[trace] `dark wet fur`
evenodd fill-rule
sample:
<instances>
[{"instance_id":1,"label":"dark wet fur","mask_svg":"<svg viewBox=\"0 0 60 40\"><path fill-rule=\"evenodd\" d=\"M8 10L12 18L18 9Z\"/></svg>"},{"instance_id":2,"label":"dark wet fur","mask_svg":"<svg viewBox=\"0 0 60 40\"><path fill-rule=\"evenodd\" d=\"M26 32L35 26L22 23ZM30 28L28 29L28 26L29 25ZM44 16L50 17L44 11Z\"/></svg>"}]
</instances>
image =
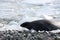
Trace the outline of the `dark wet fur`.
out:
<instances>
[{"instance_id":1,"label":"dark wet fur","mask_svg":"<svg viewBox=\"0 0 60 40\"><path fill-rule=\"evenodd\" d=\"M46 20L37 20L35 21L29 22L25 22L20 25L20 26L28 28L29 30L33 29L37 31L40 30L41 31L45 30L43 31L50 31L60 29L58 27L50 23L50 21Z\"/></svg>"}]
</instances>

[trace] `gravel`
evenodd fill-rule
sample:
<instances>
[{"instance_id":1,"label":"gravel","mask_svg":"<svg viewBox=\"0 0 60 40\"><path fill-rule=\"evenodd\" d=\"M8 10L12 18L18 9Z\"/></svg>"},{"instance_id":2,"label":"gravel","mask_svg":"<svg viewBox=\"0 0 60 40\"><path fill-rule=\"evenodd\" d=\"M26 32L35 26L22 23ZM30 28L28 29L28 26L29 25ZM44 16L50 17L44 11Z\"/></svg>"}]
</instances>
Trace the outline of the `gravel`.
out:
<instances>
[{"instance_id":1,"label":"gravel","mask_svg":"<svg viewBox=\"0 0 60 40\"><path fill-rule=\"evenodd\" d=\"M60 33L54 33L43 31L45 32L36 32L24 31L12 30L13 31L7 30L9 31L0 31L0 40L60 40Z\"/></svg>"}]
</instances>

